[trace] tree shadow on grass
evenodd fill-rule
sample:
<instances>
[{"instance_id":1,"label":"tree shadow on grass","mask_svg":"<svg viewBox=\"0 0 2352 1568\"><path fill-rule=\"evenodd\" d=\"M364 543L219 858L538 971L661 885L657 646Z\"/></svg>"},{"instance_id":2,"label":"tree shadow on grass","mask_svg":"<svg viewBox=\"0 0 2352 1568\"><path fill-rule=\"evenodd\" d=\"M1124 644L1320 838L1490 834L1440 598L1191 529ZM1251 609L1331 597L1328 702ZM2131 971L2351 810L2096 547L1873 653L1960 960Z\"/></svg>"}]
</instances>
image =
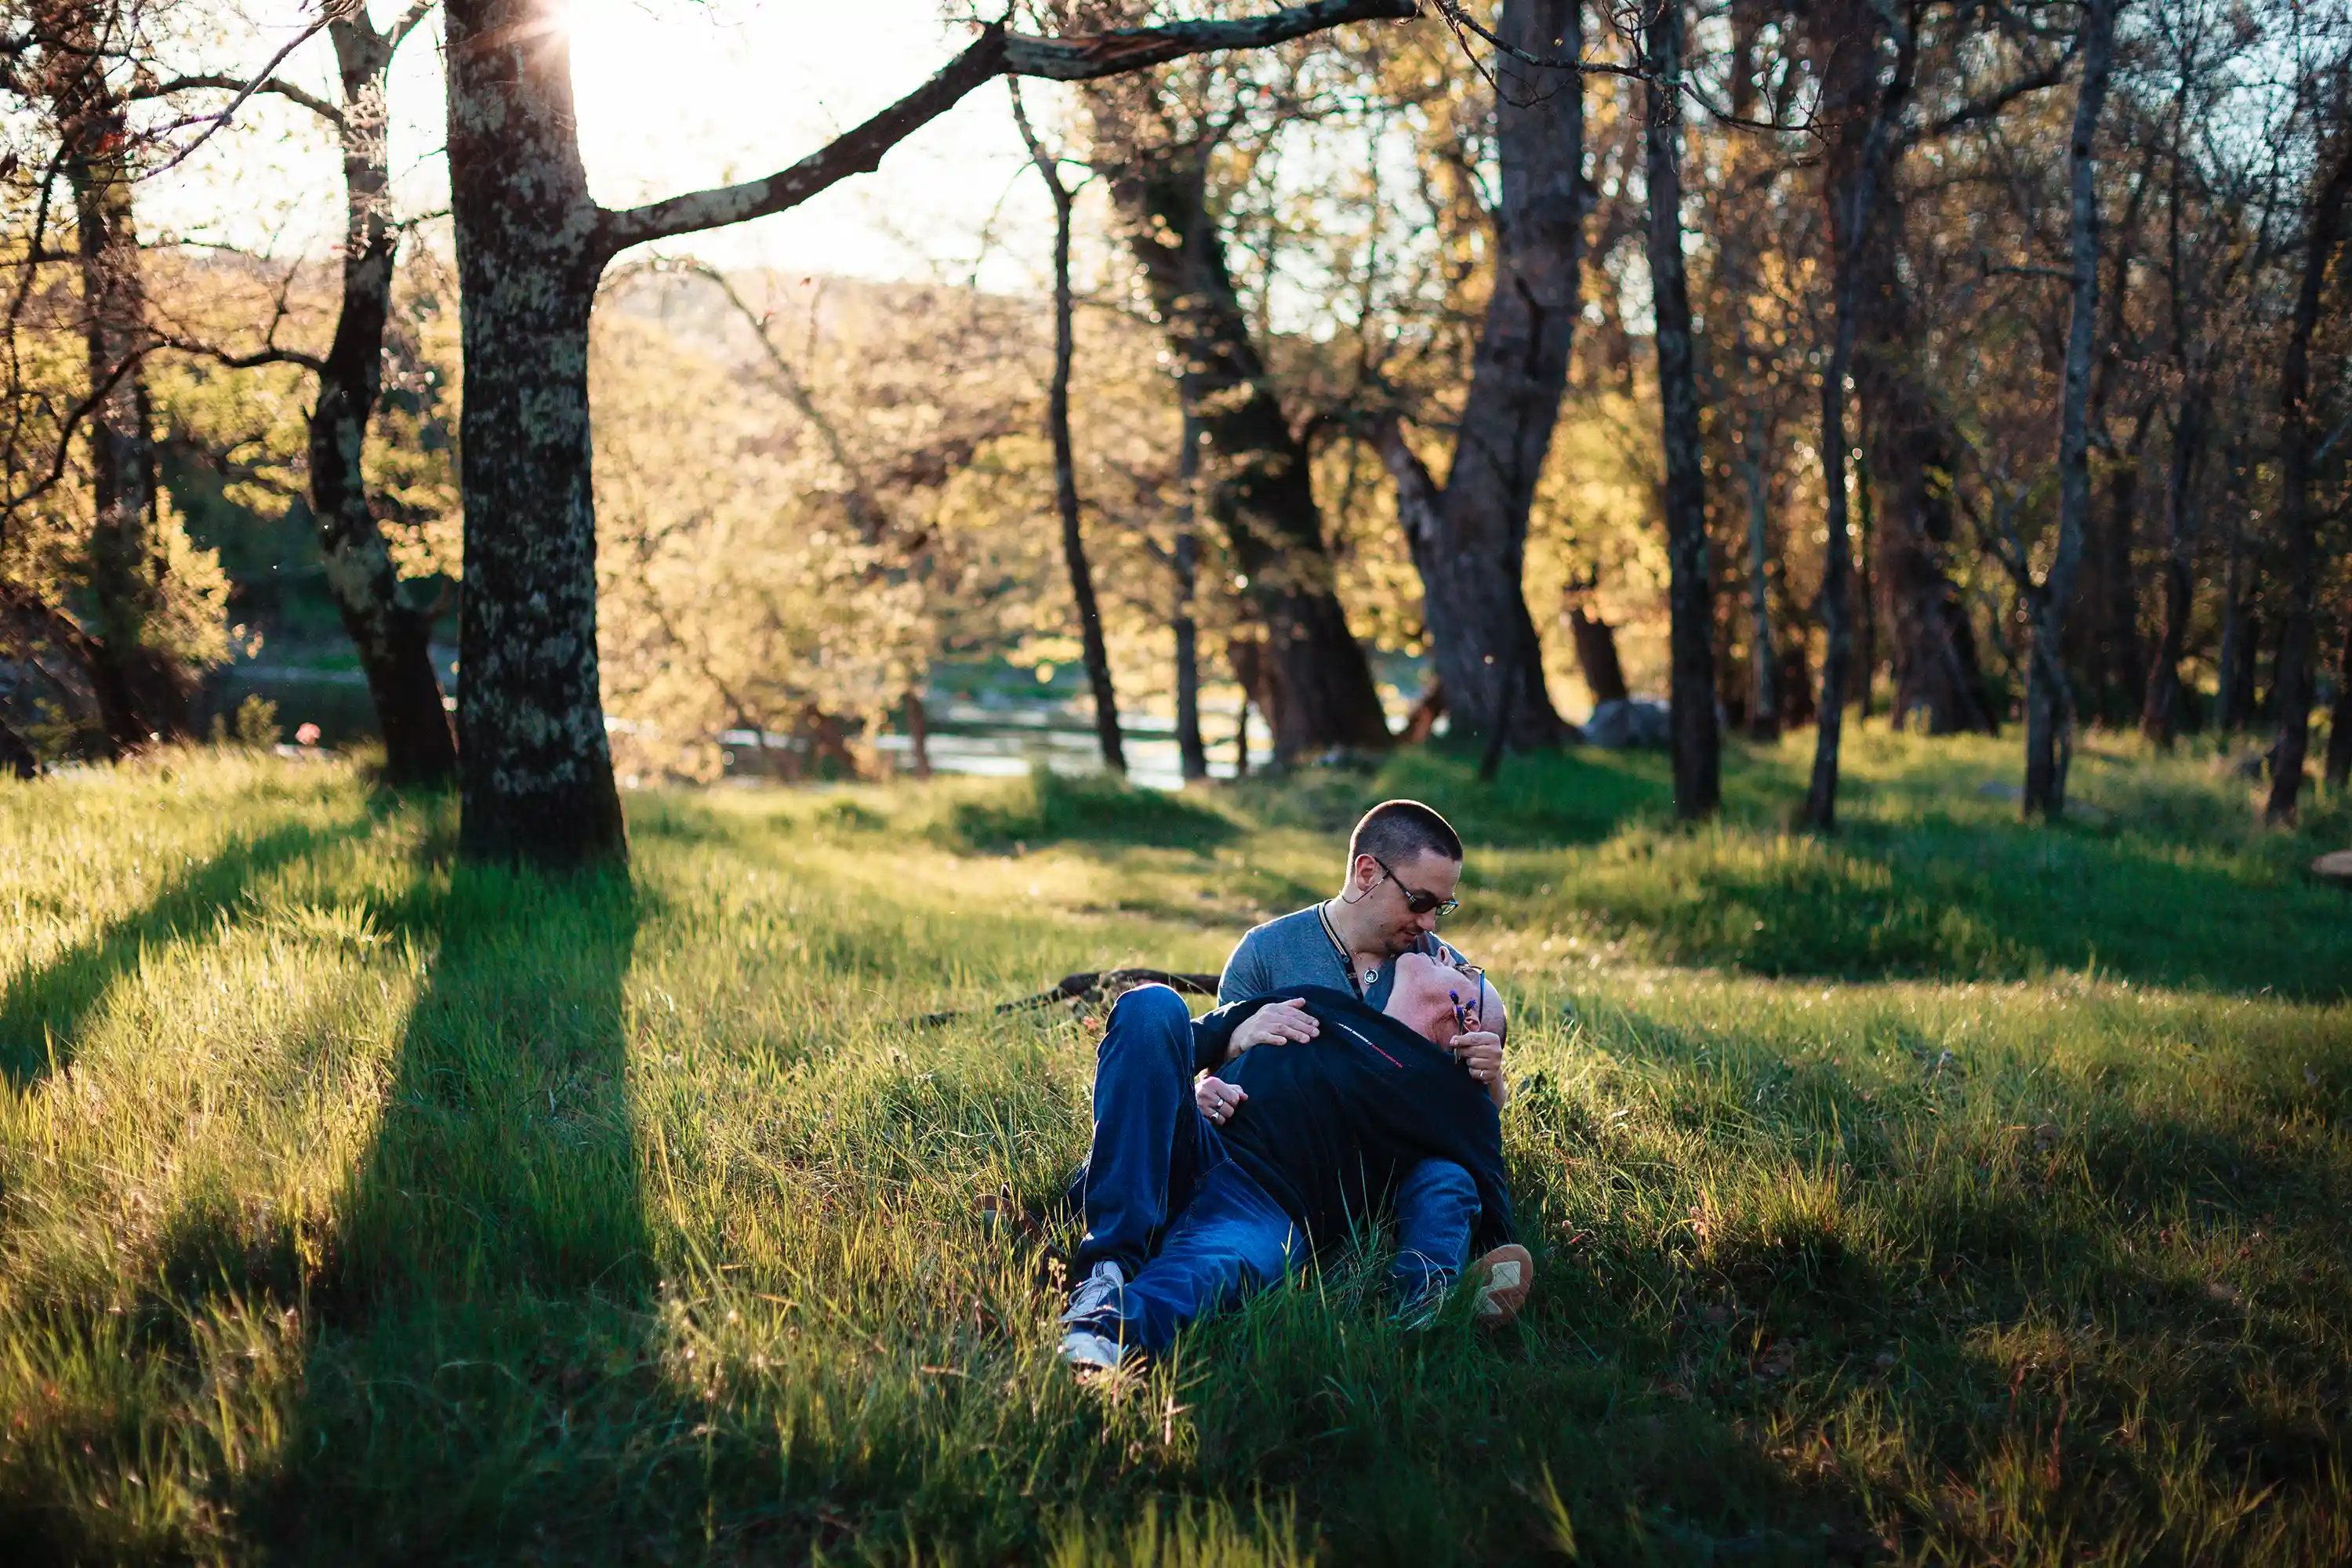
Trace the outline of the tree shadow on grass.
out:
<instances>
[{"instance_id":1,"label":"tree shadow on grass","mask_svg":"<svg viewBox=\"0 0 2352 1568\"><path fill-rule=\"evenodd\" d=\"M362 818L324 830L294 823L232 841L205 862L173 879L143 906L112 920L38 969L17 976L0 998L0 1074L17 1090L70 1064L79 1049L83 1026L118 977L137 967L143 953L154 945L187 941L205 930L272 870L366 831L369 820Z\"/></svg>"},{"instance_id":2,"label":"tree shadow on grass","mask_svg":"<svg viewBox=\"0 0 2352 1568\"><path fill-rule=\"evenodd\" d=\"M604 1445L626 1448L659 1382L641 1363L653 1279L626 1069L625 984L646 897L619 874L551 880L525 871L458 866L439 902L437 951L398 1048L375 1136L341 1199L332 1249L312 1289L316 1337L286 1466L239 1510L294 1558L353 1561L510 1554L552 1521L567 1537L625 1510Z\"/></svg>"}]
</instances>

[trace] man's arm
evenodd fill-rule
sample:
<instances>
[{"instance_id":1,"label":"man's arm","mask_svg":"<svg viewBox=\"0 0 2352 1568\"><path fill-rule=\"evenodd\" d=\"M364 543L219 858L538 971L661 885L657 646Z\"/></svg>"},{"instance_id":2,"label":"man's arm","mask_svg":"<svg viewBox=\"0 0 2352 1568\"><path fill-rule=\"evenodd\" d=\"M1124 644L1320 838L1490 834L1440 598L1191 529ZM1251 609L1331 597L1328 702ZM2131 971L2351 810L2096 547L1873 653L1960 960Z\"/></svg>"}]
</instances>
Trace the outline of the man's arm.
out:
<instances>
[{"instance_id":1,"label":"man's arm","mask_svg":"<svg viewBox=\"0 0 2352 1568\"><path fill-rule=\"evenodd\" d=\"M1245 996L1229 1001L1192 1021L1192 1059L1196 1073L1212 1072L1227 1058L1234 1033L1255 1010L1240 1005L1252 998Z\"/></svg>"}]
</instances>

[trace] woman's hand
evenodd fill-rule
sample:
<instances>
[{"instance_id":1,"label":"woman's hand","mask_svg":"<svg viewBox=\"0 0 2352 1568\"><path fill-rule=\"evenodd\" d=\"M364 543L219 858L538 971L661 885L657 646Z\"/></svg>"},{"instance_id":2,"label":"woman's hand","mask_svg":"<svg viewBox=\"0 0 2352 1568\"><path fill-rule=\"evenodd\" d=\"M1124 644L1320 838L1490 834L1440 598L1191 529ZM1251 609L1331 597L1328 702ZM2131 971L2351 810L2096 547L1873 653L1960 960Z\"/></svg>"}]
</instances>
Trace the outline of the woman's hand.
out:
<instances>
[{"instance_id":1,"label":"woman's hand","mask_svg":"<svg viewBox=\"0 0 2352 1568\"><path fill-rule=\"evenodd\" d=\"M1446 1047L1468 1070L1475 1080L1492 1088L1501 1080L1503 1069L1503 1042L1498 1035L1480 1030L1456 1036Z\"/></svg>"},{"instance_id":2,"label":"woman's hand","mask_svg":"<svg viewBox=\"0 0 2352 1568\"><path fill-rule=\"evenodd\" d=\"M1228 1061L1259 1044L1297 1043L1314 1039L1319 1032L1319 1022L1304 1009L1303 998L1269 1004L1257 1010L1234 1032L1224 1059Z\"/></svg>"},{"instance_id":3,"label":"woman's hand","mask_svg":"<svg viewBox=\"0 0 2352 1568\"><path fill-rule=\"evenodd\" d=\"M1237 1086L1213 1076L1204 1076L1195 1081L1195 1101L1200 1113L1213 1124L1222 1126L1230 1121L1234 1113L1249 1097Z\"/></svg>"}]
</instances>

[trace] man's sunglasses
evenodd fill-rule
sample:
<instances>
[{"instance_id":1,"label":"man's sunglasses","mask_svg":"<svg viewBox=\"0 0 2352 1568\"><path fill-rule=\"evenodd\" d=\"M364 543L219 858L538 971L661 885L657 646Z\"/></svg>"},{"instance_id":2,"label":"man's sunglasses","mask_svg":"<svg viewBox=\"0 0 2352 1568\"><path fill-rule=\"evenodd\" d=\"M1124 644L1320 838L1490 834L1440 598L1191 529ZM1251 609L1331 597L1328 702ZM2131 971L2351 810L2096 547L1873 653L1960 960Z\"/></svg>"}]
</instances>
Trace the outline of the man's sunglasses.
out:
<instances>
[{"instance_id":1,"label":"man's sunglasses","mask_svg":"<svg viewBox=\"0 0 2352 1568\"><path fill-rule=\"evenodd\" d=\"M1387 879L1395 882L1410 912L1417 916L1433 912L1442 917L1453 914L1459 907L1458 899L1444 898L1424 890L1414 889L1404 883L1391 868L1375 855L1374 859Z\"/></svg>"}]
</instances>

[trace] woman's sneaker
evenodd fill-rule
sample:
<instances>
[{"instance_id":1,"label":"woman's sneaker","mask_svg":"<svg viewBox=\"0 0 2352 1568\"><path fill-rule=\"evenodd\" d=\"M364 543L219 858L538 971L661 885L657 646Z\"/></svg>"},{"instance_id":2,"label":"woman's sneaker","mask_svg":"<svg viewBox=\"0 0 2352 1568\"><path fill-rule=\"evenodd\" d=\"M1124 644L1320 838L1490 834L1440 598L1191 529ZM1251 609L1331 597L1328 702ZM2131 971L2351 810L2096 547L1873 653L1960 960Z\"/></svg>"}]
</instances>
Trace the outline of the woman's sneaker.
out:
<instances>
[{"instance_id":1,"label":"woman's sneaker","mask_svg":"<svg viewBox=\"0 0 2352 1568\"><path fill-rule=\"evenodd\" d=\"M1107 1260L1097 1263L1089 1274L1074 1288L1068 1306L1056 1321L1066 1325L1092 1324L1107 1313L1114 1323L1121 1318L1125 1276L1118 1263Z\"/></svg>"},{"instance_id":2,"label":"woman's sneaker","mask_svg":"<svg viewBox=\"0 0 2352 1568\"><path fill-rule=\"evenodd\" d=\"M1057 1348L1058 1357L1080 1374L1114 1373L1119 1369L1126 1358L1125 1348L1117 1338L1082 1328L1073 1328L1066 1331Z\"/></svg>"},{"instance_id":3,"label":"woman's sneaker","mask_svg":"<svg viewBox=\"0 0 2352 1568\"><path fill-rule=\"evenodd\" d=\"M1470 1266L1468 1276L1477 1283L1475 1310L1476 1320L1482 1328L1497 1329L1510 1322L1521 1309L1532 1286L1532 1258L1524 1247L1510 1243L1486 1253Z\"/></svg>"},{"instance_id":4,"label":"woman's sneaker","mask_svg":"<svg viewBox=\"0 0 2352 1568\"><path fill-rule=\"evenodd\" d=\"M1068 1307L1057 1320L1066 1329L1057 1352L1062 1360L1081 1373L1117 1371L1125 1358L1122 1306L1125 1277L1117 1262L1102 1261L1073 1290Z\"/></svg>"}]
</instances>

